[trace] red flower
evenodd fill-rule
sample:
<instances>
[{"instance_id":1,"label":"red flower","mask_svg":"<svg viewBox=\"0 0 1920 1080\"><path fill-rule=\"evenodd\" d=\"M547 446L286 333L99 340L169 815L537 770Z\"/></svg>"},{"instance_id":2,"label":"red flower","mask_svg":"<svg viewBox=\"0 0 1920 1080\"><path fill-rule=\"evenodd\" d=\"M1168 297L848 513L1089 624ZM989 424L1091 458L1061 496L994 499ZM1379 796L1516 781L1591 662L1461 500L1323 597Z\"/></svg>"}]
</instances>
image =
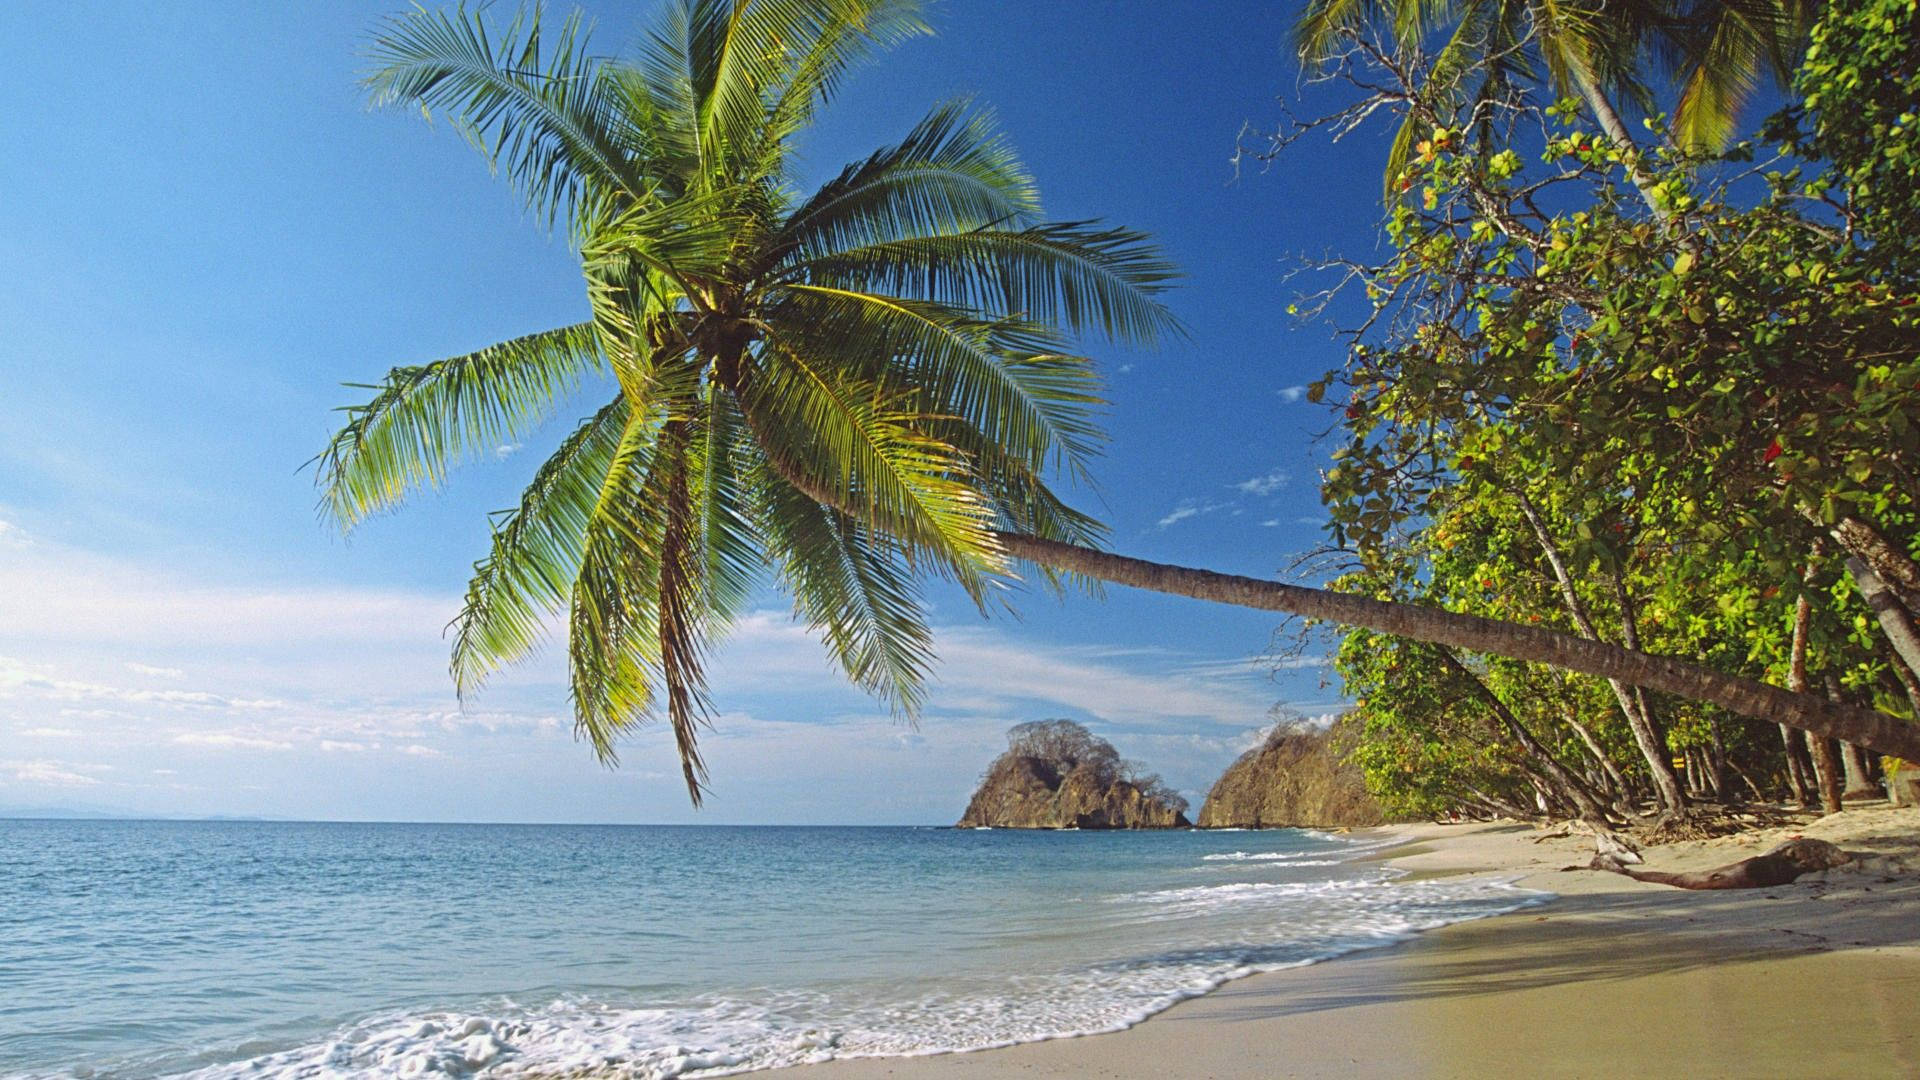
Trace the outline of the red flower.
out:
<instances>
[{"instance_id":1,"label":"red flower","mask_svg":"<svg viewBox=\"0 0 1920 1080\"><path fill-rule=\"evenodd\" d=\"M1763 463L1770 464L1783 454L1783 448L1776 437L1770 444L1763 453Z\"/></svg>"}]
</instances>

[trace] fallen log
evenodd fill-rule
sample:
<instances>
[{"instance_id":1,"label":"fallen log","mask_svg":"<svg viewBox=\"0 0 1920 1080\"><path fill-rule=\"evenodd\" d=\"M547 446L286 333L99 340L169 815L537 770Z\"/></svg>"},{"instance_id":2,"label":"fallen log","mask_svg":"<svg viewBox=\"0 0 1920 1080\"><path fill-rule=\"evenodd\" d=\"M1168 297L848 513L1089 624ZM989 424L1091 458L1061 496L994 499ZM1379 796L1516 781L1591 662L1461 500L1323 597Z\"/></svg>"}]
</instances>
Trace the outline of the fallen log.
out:
<instances>
[{"instance_id":1,"label":"fallen log","mask_svg":"<svg viewBox=\"0 0 1920 1080\"><path fill-rule=\"evenodd\" d=\"M1606 854L1596 855L1589 868L1617 873L1639 880L1690 889L1732 889L1770 887L1791 883L1803 875L1855 862L1858 857L1826 841L1796 837L1763 854L1710 870L1686 872L1670 872L1631 869Z\"/></svg>"}]
</instances>

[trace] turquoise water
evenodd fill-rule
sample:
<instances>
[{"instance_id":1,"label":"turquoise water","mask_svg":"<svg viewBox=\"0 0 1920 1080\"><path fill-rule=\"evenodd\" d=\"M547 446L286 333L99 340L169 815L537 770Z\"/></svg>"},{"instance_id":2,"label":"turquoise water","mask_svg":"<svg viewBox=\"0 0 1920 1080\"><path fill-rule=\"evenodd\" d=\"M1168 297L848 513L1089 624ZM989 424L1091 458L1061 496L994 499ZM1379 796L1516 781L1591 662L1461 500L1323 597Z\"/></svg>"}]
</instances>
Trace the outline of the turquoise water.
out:
<instances>
[{"instance_id":1,"label":"turquoise water","mask_svg":"<svg viewBox=\"0 0 1920 1080\"><path fill-rule=\"evenodd\" d=\"M262 1077L499 1075L607 1065L647 1078L744 1070L842 1056L961 1050L1121 1028L1230 978L1399 940L1416 930L1513 909L1538 898L1495 879L1455 879L1395 884L1397 873L1365 858L1369 841L1307 832L1045 833L896 828L783 828L45 821L0 821L0 1076Z\"/></svg>"}]
</instances>

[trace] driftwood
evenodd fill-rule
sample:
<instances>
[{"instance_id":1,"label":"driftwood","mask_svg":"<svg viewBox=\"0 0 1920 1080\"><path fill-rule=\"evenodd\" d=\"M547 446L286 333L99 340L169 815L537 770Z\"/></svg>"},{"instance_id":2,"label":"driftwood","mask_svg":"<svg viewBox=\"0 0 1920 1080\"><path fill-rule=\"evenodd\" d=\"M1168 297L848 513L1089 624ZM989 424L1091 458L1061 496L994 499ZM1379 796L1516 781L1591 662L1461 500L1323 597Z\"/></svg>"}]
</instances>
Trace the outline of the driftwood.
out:
<instances>
[{"instance_id":1,"label":"driftwood","mask_svg":"<svg viewBox=\"0 0 1920 1080\"><path fill-rule=\"evenodd\" d=\"M1710 870L1678 873L1630 869L1607 855L1596 855L1590 868L1622 874L1635 879L1690 889L1731 889L1768 887L1788 884L1803 875L1855 862L1857 857L1826 841L1797 837L1763 854Z\"/></svg>"}]
</instances>

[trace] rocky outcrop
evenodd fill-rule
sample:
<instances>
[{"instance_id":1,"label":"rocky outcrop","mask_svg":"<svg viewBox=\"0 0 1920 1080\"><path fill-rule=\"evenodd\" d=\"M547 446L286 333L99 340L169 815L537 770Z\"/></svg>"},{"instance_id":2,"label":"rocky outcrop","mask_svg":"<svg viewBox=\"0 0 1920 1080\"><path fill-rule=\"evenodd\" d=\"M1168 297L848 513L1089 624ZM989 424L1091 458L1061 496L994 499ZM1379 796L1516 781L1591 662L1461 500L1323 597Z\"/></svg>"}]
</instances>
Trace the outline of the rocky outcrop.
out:
<instances>
[{"instance_id":1,"label":"rocky outcrop","mask_svg":"<svg viewBox=\"0 0 1920 1080\"><path fill-rule=\"evenodd\" d=\"M1329 747L1326 733L1278 728L1260 746L1237 759L1213 786L1197 818L1201 828L1358 827L1382 824L1383 813L1367 791L1358 768L1347 764Z\"/></svg>"},{"instance_id":2,"label":"rocky outcrop","mask_svg":"<svg viewBox=\"0 0 1920 1080\"><path fill-rule=\"evenodd\" d=\"M1019 725L1009 733L1010 748L991 764L957 826L962 828L979 827L1042 829L1127 829L1189 827L1185 801L1158 779L1120 760L1111 745L1066 720Z\"/></svg>"}]
</instances>

